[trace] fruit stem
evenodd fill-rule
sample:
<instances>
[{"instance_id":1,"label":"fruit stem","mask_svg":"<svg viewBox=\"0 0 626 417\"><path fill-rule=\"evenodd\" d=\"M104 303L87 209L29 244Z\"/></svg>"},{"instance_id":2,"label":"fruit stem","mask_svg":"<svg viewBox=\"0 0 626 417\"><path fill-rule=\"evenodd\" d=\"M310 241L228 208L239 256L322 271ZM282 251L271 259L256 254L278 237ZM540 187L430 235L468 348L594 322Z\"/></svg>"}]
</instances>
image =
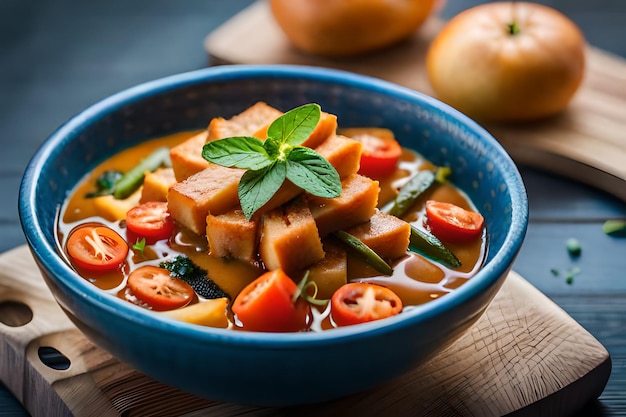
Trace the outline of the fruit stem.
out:
<instances>
[{"instance_id":1,"label":"fruit stem","mask_svg":"<svg viewBox=\"0 0 626 417\"><path fill-rule=\"evenodd\" d=\"M519 34L520 30L519 26L516 22L512 22L507 25L509 30L509 34L511 35L515 35Z\"/></svg>"}]
</instances>

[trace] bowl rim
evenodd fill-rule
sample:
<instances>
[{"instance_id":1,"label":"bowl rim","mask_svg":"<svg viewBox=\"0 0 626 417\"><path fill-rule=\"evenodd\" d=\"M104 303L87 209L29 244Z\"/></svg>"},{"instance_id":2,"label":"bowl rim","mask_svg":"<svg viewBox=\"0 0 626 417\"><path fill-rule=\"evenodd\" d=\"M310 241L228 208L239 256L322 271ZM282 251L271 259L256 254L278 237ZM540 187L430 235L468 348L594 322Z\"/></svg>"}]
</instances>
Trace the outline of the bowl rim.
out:
<instances>
[{"instance_id":1,"label":"bowl rim","mask_svg":"<svg viewBox=\"0 0 626 417\"><path fill-rule=\"evenodd\" d=\"M363 338L400 330L452 310L477 297L492 285L511 268L524 239L528 222L528 201L522 178L513 161L506 151L494 137L475 121L444 103L423 93L378 78L336 69L298 65L271 64L267 65L227 65L205 68L168 76L140 84L120 91L93 104L69 119L44 141L28 163L20 185L18 204L19 217L28 244L37 262L54 275L56 284L82 298L89 298L93 304L111 314L149 328L177 334L184 337L205 341L210 339L227 343L245 342L261 348L293 348L299 345L331 344L346 338ZM499 162L511 165L502 174L510 193L512 224L501 246L473 278L454 291L454 296L447 296L414 308L397 316L383 320L319 332L279 333L246 332L200 326L159 317L154 313L112 296L80 278L60 257L56 246L49 243L42 232L36 213L35 200L40 174L53 150L78 128L114 111L123 106L157 94L203 82L239 81L252 78L277 79L281 78L298 79L314 82L342 84L362 90L368 90L431 106L437 111L458 120L477 136L484 138L500 155Z\"/></svg>"}]
</instances>

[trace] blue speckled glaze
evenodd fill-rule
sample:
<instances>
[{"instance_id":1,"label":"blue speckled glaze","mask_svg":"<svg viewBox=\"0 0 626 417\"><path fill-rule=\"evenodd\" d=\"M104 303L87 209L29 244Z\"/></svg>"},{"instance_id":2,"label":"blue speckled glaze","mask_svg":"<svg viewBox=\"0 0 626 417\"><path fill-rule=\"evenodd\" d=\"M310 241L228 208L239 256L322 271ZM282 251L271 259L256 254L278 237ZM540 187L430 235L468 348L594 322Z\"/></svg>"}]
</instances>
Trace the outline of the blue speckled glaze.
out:
<instances>
[{"instance_id":1,"label":"blue speckled glaze","mask_svg":"<svg viewBox=\"0 0 626 417\"><path fill-rule=\"evenodd\" d=\"M330 400L377 386L399 376L462 334L481 315L503 282L523 242L529 217L524 185L514 163L493 137L472 120L434 99L388 82L335 70L294 66L221 66L177 75L128 89L91 106L55 131L35 154L25 172L19 195L19 214L29 246L59 304L89 338L135 368L156 379L209 399L257 405L292 405ZM414 148L435 163L454 167L453 181L468 194L486 218L490 241L486 265L475 277L452 293L416 309L387 320L319 333L271 334L227 331L170 321L104 293L75 274L58 256L55 238L55 223L58 210L70 190L97 164L116 152L150 138L205 127L213 116L229 117L260 100L284 111L307 102L318 102L326 112L337 114L340 126L380 126L392 129L404 146ZM353 368L349 363L369 364ZM332 369L332 378L323 369Z\"/></svg>"}]
</instances>

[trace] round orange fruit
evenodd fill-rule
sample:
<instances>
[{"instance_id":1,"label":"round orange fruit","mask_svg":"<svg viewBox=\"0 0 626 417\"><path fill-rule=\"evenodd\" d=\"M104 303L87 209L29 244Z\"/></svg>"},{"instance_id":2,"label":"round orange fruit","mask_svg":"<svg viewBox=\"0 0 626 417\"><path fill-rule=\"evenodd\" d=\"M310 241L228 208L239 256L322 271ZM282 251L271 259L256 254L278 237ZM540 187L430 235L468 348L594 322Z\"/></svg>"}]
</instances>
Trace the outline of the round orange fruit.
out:
<instances>
[{"instance_id":1,"label":"round orange fruit","mask_svg":"<svg viewBox=\"0 0 626 417\"><path fill-rule=\"evenodd\" d=\"M311 54L332 57L359 55L389 46L408 38L426 21L433 11L436 0L270 0L271 11L278 25L293 44L299 49Z\"/></svg>"},{"instance_id":2,"label":"round orange fruit","mask_svg":"<svg viewBox=\"0 0 626 417\"><path fill-rule=\"evenodd\" d=\"M498 2L483 4L464 11L449 20L430 45L427 53L426 62L428 76L436 97L479 121L525 121L542 118L558 113L567 106L583 81L585 66L585 40L577 25L560 12L547 6L528 2Z\"/></svg>"}]
</instances>

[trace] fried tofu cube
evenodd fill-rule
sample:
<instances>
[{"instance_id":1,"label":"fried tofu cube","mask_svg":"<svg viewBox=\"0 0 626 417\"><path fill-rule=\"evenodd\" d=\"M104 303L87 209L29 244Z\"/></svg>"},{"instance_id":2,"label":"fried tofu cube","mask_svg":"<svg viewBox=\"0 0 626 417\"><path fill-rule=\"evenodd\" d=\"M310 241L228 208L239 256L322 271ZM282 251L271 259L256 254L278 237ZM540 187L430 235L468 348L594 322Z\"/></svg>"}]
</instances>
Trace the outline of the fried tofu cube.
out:
<instances>
[{"instance_id":1,"label":"fried tofu cube","mask_svg":"<svg viewBox=\"0 0 626 417\"><path fill-rule=\"evenodd\" d=\"M406 222L392 215L386 214L377 210L375 214L371 217L369 221L355 226L345 231L356 237L369 247L380 256L387 259L394 259L405 255L408 250L411 230L410 225Z\"/></svg>"},{"instance_id":2,"label":"fried tofu cube","mask_svg":"<svg viewBox=\"0 0 626 417\"><path fill-rule=\"evenodd\" d=\"M209 246L209 253L213 256L240 259L247 261L252 261L256 258L257 248L257 226L256 222L247 220L241 210L237 209L223 214L216 215L209 213L207 220L206 234Z\"/></svg>"},{"instance_id":3,"label":"fried tofu cube","mask_svg":"<svg viewBox=\"0 0 626 417\"><path fill-rule=\"evenodd\" d=\"M321 112L319 121L315 129L301 145L311 148L315 148L319 146L329 138L336 135L337 127L337 116L326 112Z\"/></svg>"},{"instance_id":4,"label":"fried tofu cube","mask_svg":"<svg viewBox=\"0 0 626 417\"><path fill-rule=\"evenodd\" d=\"M132 208L139 205L141 194L141 189L139 189L125 199L117 199L112 195L101 196L93 198L93 203L99 215L109 221L118 221L126 218L126 213Z\"/></svg>"},{"instance_id":5,"label":"fried tofu cube","mask_svg":"<svg viewBox=\"0 0 626 417\"><path fill-rule=\"evenodd\" d=\"M303 196L265 214L262 219L259 248L259 254L267 269L271 270L282 269L288 274L299 271L323 259L325 255L315 221Z\"/></svg>"},{"instance_id":6,"label":"fried tofu cube","mask_svg":"<svg viewBox=\"0 0 626 417\"><path fill-rule=\"evenodd\" d=\"M333 135L318 146L315 150L329 162L337 171L342 180L358 172L360 165L360 161L362 149L362 145L360 142L342 135Z\"/></svg>"},{"instance_id":7,"label":"fried tofu cube","mask_svg":"<svg viewBox=\"0 0 626 417\"><path fill-rule=\"evenodd\" d=\"M164 202L167 201L167 194L170 187L177 182L173 168L159 168L152 172L146 172L141 193L140 203L143 203L151 201L160 201Z\"/></svg>"},{"instance_id":8,"label":"fried tofu cube","mask_svg":"<svg viewBox=\"0 0 626 417\"><path fill-rule=\"evenodd\" d=\"M203 235L206 231L206 220L209 213L216 215L224 213L235 208L239 203L237 191L238 184L245 170L224 167L211 163L207 168L170 187L167 198L168 206L172 218L198 235Z\"/></svg>"},{"instance_id":9,"label":"fried tofu cube","mask_svg":"<svg viewBox=\"0 0 626 417\"><path fill-rule=\"evenodd\" d=\"M314 217L321 236L324 237L337 230L344 230L354 225L368 221L375 212L378 200L379 188L379 182L358 174L355 174L342 181L342 194L336 198L324 198L313 196L309 196L309 206Z\"/></svg>"},{"instance_id":10,"label":"fried tofu cube","mask_svg":"<svg viewBox=\"0 0 626 417\"><path fill-rule=\"evenodd\" d=\"M213 140L235 136L254 136L268 127L270 123L283 114L280 110L274 108L263 102L258 102L229 119L218 117L211 120L208 127L208 140Z\"/></svg>"},{"instance_id":11,"label":"fried tofu cube","mask_svg":"<svg viewBox=\"0 0 626 417\"><path fill-rule=\"evenodd\" d=\"M325 254L325 258L309 268L309 281L315 282L318 288L317 299L330 299L335 291L340 287L347 283L347 253L344 247L338 242L333 239L325 239L323 243L323 247Z\"/></svg>"},{"instance_id":12,"label":"fried tofu cube","mask_svg":"<svg viewBox=\"0 0 626 417\"><path fill-rule=\"evenodd\" d=\"M209 165L209 162L202 157L202 148L207 141L207 132L203 131L193 136L181 143L171 148L170 153L170 157L174 173L177 181L181 181L196 173L201 171Z\"/></svg>"},{"instance_id":13,"label":"fried tofu cube","mask_svg":"<svg viewBox=\"0 0 626 417\"><path fill-rule=\"evenodd\" d=\"M170 156L177 180L181 181L205 168L210 164L202 156L202 148L206 142L233 136L251 136L264 127L266 127L283 113L263 102L259 102L229 119L218 117L211 119L208 128L171 149Z\"/></svg>"}]
</instances>

